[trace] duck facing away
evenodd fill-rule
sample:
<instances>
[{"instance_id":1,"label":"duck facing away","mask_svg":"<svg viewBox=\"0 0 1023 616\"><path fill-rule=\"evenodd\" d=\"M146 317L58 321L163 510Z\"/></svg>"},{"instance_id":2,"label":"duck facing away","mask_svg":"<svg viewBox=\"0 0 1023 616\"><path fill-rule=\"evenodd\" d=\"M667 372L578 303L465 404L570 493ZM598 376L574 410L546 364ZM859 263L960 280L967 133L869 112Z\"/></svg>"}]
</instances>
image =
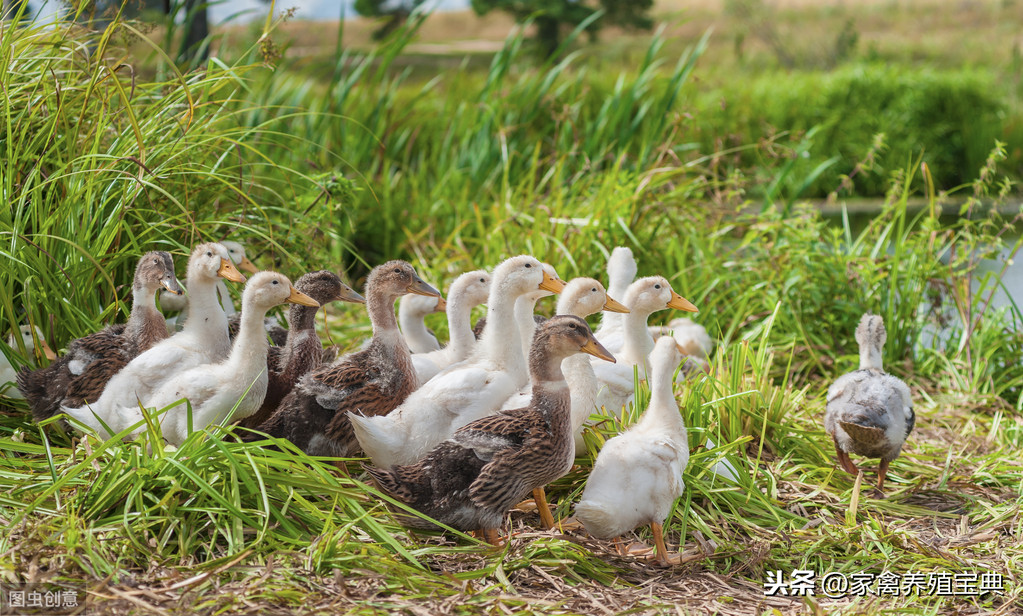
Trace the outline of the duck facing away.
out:
<instances>
[{"instance_id":1,"label":"duck facing away","mask_svg":"<svg viewBox=\"0 0 1023 616\"><path fill-rule=\"evenodd\" d=\"M175 276L171 254L154 250L142 256L135 270L132 289L132 307L128 322L109 326L102 330L69 343L65 355L45 368L34 370L23 368L18 375L18 385L29 404L35 421L42 421L59 412L61 406L76 407L98 400L108 381L130 361L168 336L162 315L156 306L156 294L161 289L178 296L183 293Z\"/></svg>"},{"instance_id":2,"label":"duck facing away","mask_svg":"<svg viewBox=\"0 0 1023 616\"><path fill-rule=\"evenodd\" d=\"M55 360L56 356L45 340L42 330L38 326L21 325L17 332L17 336L21 338L23 347L30 358L37 359L36 354L51 360ZM21 399L25 397L20 388L20 384L15 388L14 384L18 377L18 373L5 354L0 353L0 391L2 395L10 398ZM13 350L17 349L16 337L12 334L8 339L8 346ZM12 386L6 386L9 382Z\"/></svg>"},{"instance_id":3,"label":"duck facing away","mask_svg":"<svg viewBox=\"0 0 1023 616\"><path fill-rule=\"evenodd\" d=\"M349 411L372 415L386 414L402 403L415 388L417 383L408 347L398 328L394 312L394 302L403 295L413 293L437 297L441 294L421 279L410 264L403 261L391 261L373 269L368 277L366 289L367 305L374 336L367 348L341 357L331 364L320 367L306 374L283 400L274 414L257 429L270 435L289 440L309 455L340 457L356 455L360 450L348 417ZM257 440L260 436L253 434L246 439Z\"/></svg>"},{"instance_id":4,"label":"duck facing away","mask_svg":"<svg viewBox=\"0 0 1023 616\"><path fill-rule=\"evenodd\" d=\"M440 350L441 346L435 335L426 325L424 319L428 314L445 312L447 308L447 301L442 297L425 296L414 294L404 296L399 302L398 311L399 327L409 347L411 353L415 354L432 352Z\"/></svg>"},{"instance_id":5,"label":"duck facing away","mask_svg":"<svg viewBox=\"0 0 1023 616\"><path fill-rule=\"evenodd\" d=\"M61 406L63 411L101 433L105 432L101 421L114 421L121 407L137 407L138 402L147 400L167 380L177 374L200 365L220 362L227 357L231 347L227 327L227 317L217 300L216 285L221 277L238 282L246 281L228 258L227 250L217 242L196 246L189 259L187 277L192 315L181 331L157 343L133 359L109 380L95 403L76 407Z\"/></svg>"},{"instance_id":6,"label":"duck facing away","mask_svg":"<svg viewBox=\"0 0 1023 616\"><path fill-rule=\"evenodd\" d=\"M666 336L658 340L651 355L651 397L648 407L638 422L626 431L607 441L597 457L580 501L575 508L576 516L592 536L603 539L616 538L639 526L649 524L653 531L658 559L663 565L669 562L663 538L662 526L675 500L682 495L684 488L682 473L688 463L689 453L687 434L672 388L675 370L684 359L681 349L673 338Z\"/></svg>"},{"instance_id":7,"label":"duck facing away","mask_svg":"<svg viewBox=\"0 0 1023 616\"><path fill-rule=\"evenodd\" d=\"M240 424L246 427L256 428L270 417L301 377L322 363L323 347L315 331L315 318L320 306L336 301L341 301L364 304L366 300L346 284L333 272L322 270L305 274L296 281L294 286L301 293L313 299L318 305L293 303L289 310L287 337L283 345L269 347L267 357L268 381L266 395L258 411L242 420Z\"/></svg>"},{"instance_id":8,"label":"duck facing away","mask_svg":"<svg viewBox=\"0 0 1023 616\"><path fill-rule=\"evenodd\" d=\"M450 286L446 311L450 338L448 344L439 350L428 353L413 353L412 360L420 385L427 382L442 370L455 363L465 360L476 346L470 315L472 308L486 301L489 292L491 277L489 273L483 270L476 270L461 274Z\"/></svg>"},{"instance_id":9,"label":"duck facing away","mask_svg":"<svg viewBox=\"0 0 1023 616\"><path fill-rule=\"evenodd\" d=\"M882 490L890 462L897 458L906 439L914 427L915 419L910 391L903 381L883 371L882 364L882 349L887 337L882 317L868 313L863 316L855 333L860 349L860 366L858 370L842 376L828 389L825 419L825 430L834 440L838 460L843 469L855 476L859 471L849 456L849 452L880 459L877 489Z\"/></svg>"},{"instance_id":10,"label":"duck facing away","mask_svg":"<svg viewBox=\"0 0 1023 616\"><path fill-rule=\"evenodd\" d=\"M458 428L474 420L497 411L505 400L528 382L528 366L519 344L519 331L513 314L517 298L538 289L557 290L559 286L535 258L522 254L505 260L495 268L487 303L489 324L472 354L464 361L450 366L418 389L394 411L384 416L363 417L353 411L351 418L358 440L375 465L384 467L415 462L437 445L449 438Z\"/></svg>"},{"instance_id":11,"label":"duck facing away","mask_svg":"<svg viewBox=\"0 0 1023 616\"><path fill-rule=\"evenodd\" d=\"M574 462L569 393L561 368L562 359L583 351L611 362L615 360L595 339L585 321L575 316L555 316L539 327L530 351L529 366L533 384L532 402L527 407L499 412L466 424L417 463L388 470L366 468L380 488L398 500L447 525L460 530L481 529L485 537L493 541L506 513L532 491L538 503L543 508L542 488L566 473ZM417 528L437 528L431 522L412 516L403 516L404 523Z\"/></svg>"}]
</instances>

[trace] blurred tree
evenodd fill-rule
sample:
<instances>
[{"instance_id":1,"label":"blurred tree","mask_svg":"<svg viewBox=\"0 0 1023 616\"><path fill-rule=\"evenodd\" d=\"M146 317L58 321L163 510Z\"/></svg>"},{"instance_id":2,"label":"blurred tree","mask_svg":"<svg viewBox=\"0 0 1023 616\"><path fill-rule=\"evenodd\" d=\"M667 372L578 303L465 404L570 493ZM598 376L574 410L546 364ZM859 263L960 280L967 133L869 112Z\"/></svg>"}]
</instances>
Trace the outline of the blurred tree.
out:
<instances>
[{"instance_id":1,"label":"blurred tree","mask_svg":"<svg viewBox=\"0 0 1023 616\"><path fill-rule=\"evenodd\" d=\"M545 57L550 57L554 54L561 42L562 26L575 27L590 17L598 10L604 10L604 16L590 25L588 29L591 37L595 37L597 29L606 24L629 28L649 29L653 23L648 14L654 0L597 0L593 3L582 0L470 0L476 14L483 15L493 10L499 10L511 13L519 23L532 17L537 28L536 36Z\"/></svg>"},{"instance_id":2,"label":"blurred tree","mask_svg":"<svg viewBox=\"0 0 1023 616\"><path fill-rule=\"evenodd\" d=\"M373 40L379 40L384 38L398 27L405 23L414 10L423 4L424 0L356 0L354 6L356 12L363 16L372 17L387 17L383 24L373 32Z\"/></svg>"}]
</instances>

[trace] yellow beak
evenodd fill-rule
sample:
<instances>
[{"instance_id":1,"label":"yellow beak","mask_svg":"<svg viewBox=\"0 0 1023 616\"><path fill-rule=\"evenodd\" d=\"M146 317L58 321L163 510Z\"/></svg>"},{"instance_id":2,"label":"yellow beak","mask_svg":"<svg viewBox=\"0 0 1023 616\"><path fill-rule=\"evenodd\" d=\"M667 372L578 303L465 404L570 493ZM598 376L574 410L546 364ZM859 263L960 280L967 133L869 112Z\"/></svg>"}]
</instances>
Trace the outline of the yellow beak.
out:
<instances>
[{"instance_id":1,"label":"yellow beak","mask_svg":"<svg viewBox=\"0 0 1023 616\"><path fill-rule=\"evenodd\" d=\"M222 258L220 267L218 270L218 275L230 281L242 283L246 282L245 276L241 274L231 261Z\"/></svg>"},{"instance_id":2,"label":"yellow beak","mask_svg":"<svg viewBox=\"0 0 1023 616\"><path fill-rule=\"evenodd\" d=\"M671 299L667 304L668 308L690 312L698 312L697 307L688 300L684 298L672 290L671 295Z\"/></svg>"},{"instance_id":3,"label":"yellow beak","mask_svg":"<svg viewBox=\"0 0 1023 616\"><path fill-rule=\"evenodd\" d=\"M290 303L313 307L319 307L320 305L318 302L309 296L299 291L292 286L290 290L290 293L286 301Z\"/></svg>"},{"instance_id":4,"label":"yellow beak","mask_svg":"<svg viewBox=\"0 0 1023 616\"><path fill-rule=\"evenodd\" d=\"M606 296L606 300L601 310L618 313L629 313L630 309L612 298L610 296Z\"/></svg>"},{"instance_id":5,"label":"yellow beak","mask_svg":"<svg viewBox=\"0 0 1023 616\"><path fill-rule=\"evenodd\" d=\"M561 292L565 288L566 284L563 280L550 276L546 271L543 271L543 281L539 284L538 288L556 294Z\"/></svg>"},{"instance_id":6,"label":"yellow beak","mask_svg":"<svg viewBox=\"0 0 1023 616\"><path fill-rule=\"evenodd\" d=\"M243 257L238 264L239 268L246 271L250 273L257 273L260 271L247 257Z\"/></svg>"},{"instance_id":7,"label":"yellow beak","mask_svg":"<svg viewBox=\"0 0 1023 616\"><path fill-rule=\"evenodd\" d=\"M614 356L595 339L591 336L590 340L586 344L581 347L581 351L601 359L612 363L616 363Z\"/></svg>"},{"instance_id":8,"label":"yellow beak","mask_svg":"<svg viewBox=\"0 0 1023 616\"><path fill-rule=\"evenodd\" d=\"M47 343L44 339L40 338L38 341L41 351L46 358L51 361L57 359L57 357L53 350L49 347Z\"/></svg>"},{"instance_id":9,"label":"yellow beak","mask_svg":"<svg viewBox=\"0 0 1023 616\"><path fill-rule=\"evenodd\" d=\"M435 308L433 312L439 313L446 312L447 304L446 299L442 297L438 297L437 303Z\"/></svg>"}]
</instances>

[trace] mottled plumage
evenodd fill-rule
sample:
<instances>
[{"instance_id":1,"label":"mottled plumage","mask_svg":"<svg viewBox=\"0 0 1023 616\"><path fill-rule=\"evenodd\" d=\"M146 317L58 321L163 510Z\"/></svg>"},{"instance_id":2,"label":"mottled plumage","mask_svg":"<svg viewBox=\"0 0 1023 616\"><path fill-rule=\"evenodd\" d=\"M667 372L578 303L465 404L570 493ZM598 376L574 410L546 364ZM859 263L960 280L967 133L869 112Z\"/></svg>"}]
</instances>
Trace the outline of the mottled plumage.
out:
<instances>
[{"instance_id":1,"label":"mottled plumage","mask_svg":"<svg viewBox=\"0 0 1023 616\"><path fill-rule=\"evenodd\" d=\"M432 518L461 530L499 528L507 511L529 493L560 477L571 468L574 456L569 391L561 370L562 360L578 352L588 352L611 360L610 356L596 341L584 320L573 316L555 316L538 328L531 348L529 365L533 388L532 401L527 407L498 412L466 424L417 463L388 469L366 468L381 489ZM433 528L434 524L417 517L403 516L403 521L412 527Z\"/></svg>"},{"instance_id":2,"label":"mottled plumage","mask_svg":"<svg viewBox=\"0 0 1023 616\"><path fill-rule=\"evenodd\" d=\"M315 330L315 318L319 308L297 304L292 304L289 310L289 329L285 330L287 336L283 346L269 347L267 358L268 382L266 395L260 409L251 416L239 423L247 427L257 427L269 418L302 376L322 364L323 348ZM323 270L305 274L294 283L297 290L312 298L322 306L334 301L366 302L363 298L346 284L333 272Z\"/></svg>"},{"instance_id":3,"label":"mottled plumage","mask_svg":"<svg viewBox=\"0 0 1023 616\"><path fill-rule=\"evenodd\" d=\"M402 261L391 261L375 268L368 277L366 292L369 316L373 327L373 339L366 349L340 357L333 363L308 372L285 398L275 413L258 428L262 432L289 440L308 454L341 457L356 455L360 450L347 416L349 411L366 415L383 415L397 407L415 388L417 382L408 348L398 329L394 313L394 303L398 297L411 292L439 296L438 292L420 279L411 265Z\"/></svg>"},{"instance_id":4,"label":"mottled plumage","mask_svg":"<svg viewBox=\"0 0 1023 616\"><path fill-rule=\"evenodd\" d=\"M179 295L182 291L175 277L171 254L156 250L142 256L135 270L133 285L133 304L130 316L126 323L109 326L101 331L73 341L68 345L66 354L45 368L32 371L24 367L18 375L18 386L28 401L36 422L48 418L59 412L61 405L76 407L98 400L109 379L134 358L168 336L162 314L157 310L155 300L157 291L162 288Z\"/></svg>"},{"instance_id":5,"label":"mottled plumage","mask_svg":"<svg viewBox=\"0 0 1023 616\"><path fill-rule=\"evenodd\" d=\"M860 348L860 369L840 377L828 390L824 429L833 437L839 464L853 476L859 472L849 457L849 453L881 458L879 470L878 489L883 487L889 463L898 456L905 441L914 426L915 418L910 391L903 381L884 372L882 366L882 349L887 337L882 317L868 313L864 315L856 331L856 338Z\"/></svg>"}]
</instances>

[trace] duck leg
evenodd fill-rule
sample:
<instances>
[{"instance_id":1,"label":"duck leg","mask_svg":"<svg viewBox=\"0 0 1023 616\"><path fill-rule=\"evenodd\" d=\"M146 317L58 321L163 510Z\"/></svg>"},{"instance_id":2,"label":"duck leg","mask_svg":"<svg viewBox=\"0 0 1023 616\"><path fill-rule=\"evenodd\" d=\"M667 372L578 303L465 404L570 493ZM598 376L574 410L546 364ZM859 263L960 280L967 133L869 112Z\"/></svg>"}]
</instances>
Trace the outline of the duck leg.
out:
<instances>
[{"instance_id":1,"label":"duck leg","mask_svg":"<svg viewBox=\"0 0 1023 616\"><path fill-rule=\"evenodd\" d=\"M882 492L889 466L889 460L884 459L882 458L879 465L877 489Z\"/></svg>"},{"instance_id":2,"label":"duck leg","mask_svg":"<svg viewBox=\"0 0 1023 616\"><path fill-rule=\"evenodd\" d=\"M656 552L655 556L658 563L664 566L669 566L670 562L667 556L667 548L664 542L663 531L661 523L653 522L651 526L655 540Z\"/></svg>"},{"instance_id":3,"label":"duck leg","mask_svg":"<svg viewBox=\"0 0 1023 616\"><path fill-rule=\"evenodd\" d=\"M555 521L547 502L544 487L533 489L532 494L540 516L542 528L546 529L550 529L554 527Z\"/></svg>"},{"instance_id":4,"label":"duck leg","mask_svg":"<svg viewBox=\"0 0 1023 616\"><path fill-rule=\"evenodd\" d=\"M492 545L499 546L501 542L499 529L493 528L484 528L479 532L484 539L486 541Z\"/></svg>"},{"instance_id":5,"label":"duck leg","mask_svg":"<svg viewBox=\"0 0 1023 616\"><path fill-rule=\"evenodd\" d=\"M840 446L836 438L834 439L837 459L841 467L847 472L854 476L858 474L859 470L852 461L847 452L844 451Z\"/></svg>"}]
</instances>

